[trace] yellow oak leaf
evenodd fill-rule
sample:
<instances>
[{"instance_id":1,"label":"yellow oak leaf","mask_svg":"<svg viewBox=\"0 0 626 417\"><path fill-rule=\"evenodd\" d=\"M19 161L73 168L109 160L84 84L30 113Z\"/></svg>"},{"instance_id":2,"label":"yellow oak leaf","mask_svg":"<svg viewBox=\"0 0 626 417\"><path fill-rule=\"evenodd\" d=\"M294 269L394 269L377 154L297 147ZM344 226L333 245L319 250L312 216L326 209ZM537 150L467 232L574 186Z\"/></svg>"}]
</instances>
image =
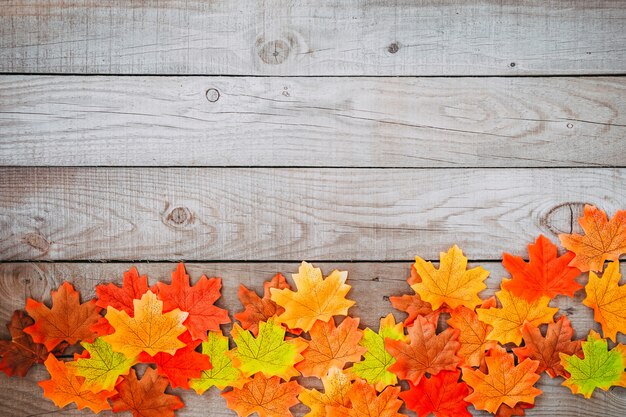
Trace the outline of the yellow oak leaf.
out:
<instances>
[{"instance_id":1,"label":"yellow oak leaf","mask_svg":"<svg viewBox=\"0 0 626 417\"><path fill-rule=\"evenodd\" d=\"M438 310L444 303L453 308L463 306L473 309L483 302L477 294L486 288L484 281L490 273L481 267L467 269L467 259L458 246L454 245L445 253L440 253L440 262L439 269L436 269L432 263L416 256L414 267L422 281L411 284L412 289L425 301L431 304L433 310Z\"/></svg>"},{"instance_id":2,"label":"yellow oak leaf","mask_svg":"<svg viewBox=\"0 0 626 417\"><path fill-rule=\"evenodd\" d=\"M324 280L320 268L315 268L307 262L302 262L298 274L292 274L298 291L293 291L288 288L281 289L271 288L271 299L286 310L276 318L279 323L283 323L290 328L298 328L308 332L315 322L319 320L326 322L335 315L347 315L348 309L356 303L345 298L351 287L345 283L347 276L347 271L334 271Z\"/></svg>"},{"instance_id":3,"label":"yellow oak leaf","mask_svg":"<svg viewBox=\"0 0 626 417\"><path fill-rule=\"evenodd\" d=\"M522 340L522 332L523 326L526 321L536 327L541 324L553 322L553 316L559 309L549 307L550 297L543 296L532 302L516 296L511 292L502 288L496 295L502 306L501 308L479 308L476 310L479 320L494 327L486 338L490 340L495 340L503 344L512 343L519 345ZM503 280L503 287L510 280Z\"/></svg>"},{"instance_id":4,"label":"yellow oak leaf","mask_svg":"<svg viewBox=\"0 0 626 417\"><path fill-rule=\"evenodd\" d=\"M601 278L597 276L594 272L589 272L589 281L585 288L587 296L583 301L584 306L585 305L594 309L594 319L601 324L604 336L616 342L617 332L626 333L626 285L620 286L619 284L621 276L619 269L619 262L610 262L606 268Z\"/></svg>"},{"instance_id":5,"label":"yellow oak leaf","mask_svg":"<svg viewBox=\"0 0 626 417\"><path fill-rule=\"evenodd\" d=\"M164 352L174 355L178 349L187 345L177 338L187 330L183 323L189 314L178 309L162 314L163 304L152 291L147 291L140 300L133 300L134 308L134 317L130 317L125 311L121 311L111 307L107 308L106 318L115 331L111 334L102 338L111 345L115 351L122 353L130 358L137 356L142 352L147 352L151 357L160 352Z\"/></svg>"},{"instance_id":6,"label":"yellow oak leaf","mask_svg":"<svg viewBox=\"0 0 626 417\"><path fill-rule=\"evenodd\" d=\"M338 368L333 367L329 371L327 375L321 378L324 389L324 392L322 393L315 389L306 389L301 392L298 398L305 405L311 409L304 417L326 417L328 408L345 407L349 407L350 401L348 394L352 387L352 383L349 377Z\"/></svg>"}]
</instances>

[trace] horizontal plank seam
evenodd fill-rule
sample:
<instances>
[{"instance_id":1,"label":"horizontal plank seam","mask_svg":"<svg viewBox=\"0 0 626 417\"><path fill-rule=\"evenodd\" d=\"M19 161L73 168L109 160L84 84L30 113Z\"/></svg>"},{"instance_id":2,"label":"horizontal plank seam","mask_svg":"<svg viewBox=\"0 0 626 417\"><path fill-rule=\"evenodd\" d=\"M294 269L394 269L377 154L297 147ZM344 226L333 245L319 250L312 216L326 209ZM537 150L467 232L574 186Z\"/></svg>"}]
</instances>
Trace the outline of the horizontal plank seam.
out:
<instances>
[{"instance_id":1,"label":"horizontal plank seam","mask_svg":"<svg viewBox=\"0 0 626 417\"><path fill-rule=\"evenodd\" d=\"M414 259L373 260L369 259L365 260L361 259L332 259L328 260L322 259L289 259L241 260L243 259L229 260L224 260L168 259L160 260L130 259L126 260L122 259L74 259L66 260L62 259L48 260L37 260L20 259L16 260L0 260L0 265L7 264L23 264L27 263L42 264L59 264L63 263L72 264L79 264L83 263L96 264L126 264L130 263L147 264L155 264L160 263L169 264L173 264L181 262L192 264L245 264L290 263L299 264L304 260L310 263L378 263L382 264L401 263L414 263ZM501 262L502 258L492 259L476 259L468 258L468 262L477 263L488 263ZM425 261L434 262L439 262L439 259L424 259ZM528 262L528 258L521 257L524 261ZM620 259L620 262L626 262L626 259Z\"/></svg>"},{"instance_id":2,"label":"horizontal plank seam","mask_svg":"<svg viewBox=\"0 0 626 417\"><path fill-rule=\"evenodd\" d=\"M56 169L60 168L67 169L91 169L95 168L118 169L131 169L135 170L140 169L305 169L328 170L422 170L455 170L472 169L525 170L548 169L552 170L563 169L575 169L579 170L596 169L625 169L626 165L574 165L560 166L544 165L522 166L483 166L473 165L451 166L438 166L434 167L422 166L418 167L410 166L328 166L306 165L2 165L0 162L0 169Z\"/></svg>"},{"instance_id":3,"label":"horizontal plank seam","mask_svg":"<svg viewBox=\"0 0 626 417\"><path fill-rule=\"evenodd\" d=\"M348 75L344 74L338 75L327 74L319 75L287 75L253 74L246 75L238 74L213 74L191 73L95 73L85 73L75 72L71 73L55 72L0 72L0 76L65 76L72 77L76 76L87 77L221 77L244 78L558 78L613 77L626 77L626 72L587 73L531 74L505 75L499 74L489 74L473 75L469 74L459 75L421 75L417 74L413 75L368 75L358 74Z\"/></svg>"}]
</instances>

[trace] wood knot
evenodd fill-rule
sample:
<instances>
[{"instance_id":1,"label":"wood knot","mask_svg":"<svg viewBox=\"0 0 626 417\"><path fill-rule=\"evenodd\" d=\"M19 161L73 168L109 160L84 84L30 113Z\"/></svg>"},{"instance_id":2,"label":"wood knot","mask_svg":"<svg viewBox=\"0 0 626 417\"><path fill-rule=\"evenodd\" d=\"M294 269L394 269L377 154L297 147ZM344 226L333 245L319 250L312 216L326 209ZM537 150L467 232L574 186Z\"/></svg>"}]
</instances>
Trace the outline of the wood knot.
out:
<instances>
[{"instance_id":1,"label":"wood knot","mask_svg":"<svg viewBox=\"0 0 626 417\"><path fill-rule=\"evenodd\" d=\"M590 204L583 202L569 202L560 204L554 207L541 217L540 224L542 227L546 228L555 235L564 233L567 234L578 233L582 231L578 223L578 218L582 216L585 204Z\"/></svg>"},{"instance_id":2,"label":"wood knot","mask_svg":"<svg viewBox=\"0 0 626 417\"><path fill-rule=\"evenodd\" d=\"M165 214L164 219L164 223L169 226L177 229L182 228L188 227L193 223L194 219L193 214L187 207L179 206L180 207L175 207Z\"/></svg>"},{"instance_id":3,"label":"wood knot","mask_svg":"<svg viewBox=\"0 0 626 417\"><path fill-rule=\"evenodd\" d=\"M29 233L24 236L23 239L26 244L39 251L43 254L47 253L50 247L50 243L42 234L35 232L33 233Z\"/></svg>"},{"instance_id":4,"label":"wood knot","mask_svg":"<svg viewBox=\"0 0 626 417\"><path fill-rule=\"evenodd\" d=\"M261 63L269 65L280 65L302 50L304 46L304 42L301 36L296 32L289 30L285 30L272 36L264 34L259 36L256 41L256 51Z\"/></svg>"},{"instance_id":5,"label":"wood knot","mask_svg":"<svg viewBox=\"0 0 626 417\"><path fill-rule=\"evenodd\" d=\"M383 301L388 301L386 302L390 301L390 297L388 296L383 296Z\"/></svg>"},{"instance_id":6,"label":"wood knot","mask_svg":"<svg viewBox=\"0 0 626 417\"><path fill-rule=\"evenodd\" d=\"M394 54L398 52L400 48L399 44L397 42L393 42L388 46L387 50L390 54Z\"/></svg>"},{"instance_id":7,"label":"wood knot","mask_svg":"<svg viewBox=\"0 0 626 417\"><path fill-rule=\"evenodd\" d=\"M218 101L220 97L220 94L218 90L214 88L209 88L206 92L206 94L205 94L208 101L213 103L214 102Z\"/></svg>"}]
</instances>

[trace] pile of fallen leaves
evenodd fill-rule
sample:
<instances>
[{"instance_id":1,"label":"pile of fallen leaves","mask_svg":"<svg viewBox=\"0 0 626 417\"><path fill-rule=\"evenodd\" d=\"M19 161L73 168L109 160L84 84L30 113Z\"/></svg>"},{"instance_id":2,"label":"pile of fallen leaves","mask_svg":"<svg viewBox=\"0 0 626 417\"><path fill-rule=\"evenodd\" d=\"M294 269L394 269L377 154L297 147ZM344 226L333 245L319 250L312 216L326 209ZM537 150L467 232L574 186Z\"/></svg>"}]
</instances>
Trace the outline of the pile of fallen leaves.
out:
<instances>
[{"instance_id":1,"label":"pile of fallen leaves","mask_svg":"<svg viewBox=\"0 0 626 417\"><path fill-rule=\"evenodd\" d=\"M503 280L495 297L480 299L489 272L481 267L467 268L467 259L456 245L440 256L439 268L417 256L408 281L414 293L389 298L393 306L409 316L397 324L392 313L380 320L379 330L361 329L359 319L346 315L355 302L346 298L351 287L346 284L347 272L334 271L324 278L321 271L304 261L293 278L295 290L280 273L265 283L263 297L241 284L238 295L245 309L235 314L230 339L222 333L221 325L231 322L227 311L214 305L221 294L221 279L201 277L193 286L181 263L173 273L171 284L159 282L151 288L135 268L125 272L122 287L111 284L96 286L96 298L82 303L78 293L67 281L52 293L52 307L28 298L25 311L16 311L8 326L13 340L0 342L0 368L8 375L24 376L34 363L44 363L51 379L39 382L45 396L61 408L73 402L80 409L130 411L137 417L170 416L184 404L178 396L165 392L168 387L194 390L199 396L212 387L221 390L228 407L244 417L256 412L260 417L291 416L290 408L300 402L310 409L306 417L397 417L403 403L420 416L470 416L469 406L501 416L522 415L542 392L535 385L543 371L551 377L561 377L572 392L590 397L596 388L606 390L612 386L626 386L626 346L615 343L617 332L626 332L626 285L620 287L619 256L626 253L626 211L618 211L610 221L602 210L587 205L580 222L585 234L560 235L561 243L568 251L559 257L556 246L543 236L528 246L528 260L505 253L502 261L512 278ZM571 297L584 287L575 280L589 270L583 304L592 308L608 342L592 330L585 340L575 340L569 320L549 304L557 296ZM307 389L299 384L298 376L320 378L323 390ZM135 365L143 363L143 375L138 378ZM73 361L65 350L74 349Z\"/></svg>"}]
</instances>

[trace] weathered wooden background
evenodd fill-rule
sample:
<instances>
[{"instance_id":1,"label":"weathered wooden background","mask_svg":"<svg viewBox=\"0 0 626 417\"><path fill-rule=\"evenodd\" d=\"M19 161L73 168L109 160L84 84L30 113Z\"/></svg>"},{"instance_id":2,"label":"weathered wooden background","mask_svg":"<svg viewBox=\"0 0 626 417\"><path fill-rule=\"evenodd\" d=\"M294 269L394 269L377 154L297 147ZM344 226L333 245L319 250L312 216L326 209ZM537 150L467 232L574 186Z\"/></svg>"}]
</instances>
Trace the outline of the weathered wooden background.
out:
<instances>
[{"instance_id":1,"label":"weathered wooden background","mask_svg":"<svg viewBox=\"0 0 626 417\"><path fill-rule=\"evenodd\" d=\"M69 279L88 297L98 282L117 280L132 263L153 279L167 280L176 260L188 260L191 275L218 275L224 278L223 306L237 312L236 289L240 282L257 289L276 272L293 273L301 259L311 260L326 270L347 268L363 325L376 326L379 317L392 310L387 296L409 291L405 280L414 254L433 260L452 243L458 243L473 262L490 269L488 296L507 274L499 262L503 250L525 256L525 246L541 232L556 242L556 234L579 229L576 220L584 203L595 203L611 213L626 205L626 2L615 0L438 0L215 0L130 1L126 0L1 0L0 13L0 321L6 322L14 309L23 307L26 296L48 299L50 289ZM541 378L543 393L528 416L626 416L626 389L595 393L591 401L571 394L557 379ZM60 411L44 397L35 382L46 375L40 366L23 379L0 376L0 412L3 416L88 415L69 407ZM215 390L202 396L177 390L187 404L178 416L233 415ZM576 299L560 299L555 302L572 321L580 338L596 326L579 293Z\"/></svg>"}]
</instances>

